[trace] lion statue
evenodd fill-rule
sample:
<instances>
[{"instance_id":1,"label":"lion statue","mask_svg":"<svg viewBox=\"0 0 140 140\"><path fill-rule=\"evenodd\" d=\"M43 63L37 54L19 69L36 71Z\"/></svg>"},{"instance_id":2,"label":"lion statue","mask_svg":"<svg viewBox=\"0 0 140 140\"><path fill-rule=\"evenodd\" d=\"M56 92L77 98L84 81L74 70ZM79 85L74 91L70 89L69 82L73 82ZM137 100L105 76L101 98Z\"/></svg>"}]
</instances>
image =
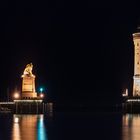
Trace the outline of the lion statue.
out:
<instances>
[{"instance_id":1,"label":"lion statue","mask_svg":"<svg viewBox=\"0 0 140 140\"><path fill-rule=\"evenodd\" d=\"M23 74L26 75L32 75L33 64L31 63L29 64L27 64Z\"/></svg>"}]
</instances>

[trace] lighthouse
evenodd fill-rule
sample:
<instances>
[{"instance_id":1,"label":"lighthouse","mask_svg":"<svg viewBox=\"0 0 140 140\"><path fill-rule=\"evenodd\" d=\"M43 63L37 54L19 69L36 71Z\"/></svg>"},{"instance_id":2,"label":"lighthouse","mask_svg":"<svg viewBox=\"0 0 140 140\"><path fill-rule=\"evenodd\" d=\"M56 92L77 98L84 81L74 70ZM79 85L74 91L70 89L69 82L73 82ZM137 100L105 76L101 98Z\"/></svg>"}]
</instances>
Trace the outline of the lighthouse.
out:
<instances>
[{"instance_id":1,"label":"lighthouse","mask_svg":"<svg viewBox=\"0 0 140 140\"><path fill-rule=\"evenodd\" d=\"M140 96L140 32L135 33L133 35L134 49L134 69L133 84L133 96Z\"/></svg>"}]
</instances>

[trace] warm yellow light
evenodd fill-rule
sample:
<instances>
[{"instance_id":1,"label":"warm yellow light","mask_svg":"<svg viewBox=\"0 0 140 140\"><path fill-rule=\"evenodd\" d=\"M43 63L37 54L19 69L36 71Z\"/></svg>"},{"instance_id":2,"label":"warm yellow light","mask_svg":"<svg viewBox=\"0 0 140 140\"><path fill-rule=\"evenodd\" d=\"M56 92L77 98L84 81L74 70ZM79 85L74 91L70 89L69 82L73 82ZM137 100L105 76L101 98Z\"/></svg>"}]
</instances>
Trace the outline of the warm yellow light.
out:
<instances>
[{"instance_id":1,"label":"warm yellow light","mask_svg":"<svg viewBox=\"0 0 140 140\"><path fill-rule=\"evenodd\" d=\"M15 99L19 98L19 93L15 93L14 96L14 98L17 98Z\"/></svg>"},{"instance_id":2,"label":"warm yellow light","mask_svg":"<svg viewBox=\"0 0 140 140\"><path fill-rule=\"evenodd\" d=\"M44 96L44 94L40 94L40 97L43 98Z\"/></svg>"},{"instance_id":3,"label":"warm yellow light","mask_svg":"<svg viewBox=\"0 0 140 140\"><path fill-rule=\"evenodd\" d=\"M18 123L19 122L19 118L17 117L15 117L14 120L15 123Z\"/></svg>"}]
</instances>

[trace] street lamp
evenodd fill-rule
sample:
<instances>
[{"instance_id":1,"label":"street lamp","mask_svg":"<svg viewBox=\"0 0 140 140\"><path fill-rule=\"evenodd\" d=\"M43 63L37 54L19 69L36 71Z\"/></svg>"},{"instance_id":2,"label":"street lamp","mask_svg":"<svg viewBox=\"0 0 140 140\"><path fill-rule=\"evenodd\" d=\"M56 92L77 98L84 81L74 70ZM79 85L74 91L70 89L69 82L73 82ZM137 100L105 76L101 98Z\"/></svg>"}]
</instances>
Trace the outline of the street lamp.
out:
<instances>
[{"instance_id":1,"label":"street lamp","mask_svg":"<svg viewBox=\"0 0 140 140\"><path fill-rule=\"evenodd\" d=\"M44 98L44 94L42 92L40 95L40 98Z\"/></svg>"},{"instance_id":2,"label":"street lamp","mask_svg":"<svg viewBox=\"0 0 140 140\"><path fill-rule=\"evenodd\" d=\"M19 93L15 92L17 93L14 93L14 98L17 99L19 98Z\"/></svg>"},{"instance_id":3,"label":"street lamp","mask_svg":"<svg viewBox=\"0 0 140 140\"><path fill-rule=\"evenodd\" d=\"M43 92L43 88L41 86L40 90L41 94Z\"/></svg>"},{"instance_id":4,"label":"street lamp","mask_svg":"<svg viewBox=\"0 0 140 140\"><path fill-rule=\"evenodd\" d=\"M44 89L45 88L41 87L39 89L39 96L42 100L43 99L45 95L44 93Z\"/></svg>"}]
</instances>

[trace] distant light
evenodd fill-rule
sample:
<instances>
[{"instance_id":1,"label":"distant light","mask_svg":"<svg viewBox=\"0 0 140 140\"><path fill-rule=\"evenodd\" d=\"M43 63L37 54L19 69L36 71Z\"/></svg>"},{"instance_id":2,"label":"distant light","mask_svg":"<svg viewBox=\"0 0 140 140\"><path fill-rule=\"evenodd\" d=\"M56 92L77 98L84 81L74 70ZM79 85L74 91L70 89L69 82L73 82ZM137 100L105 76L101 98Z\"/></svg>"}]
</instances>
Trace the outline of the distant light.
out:
<instances>
[{"instance_id":1,"label":"distant light","mask_svg":"<svg viewBox=\"0 0 140 140\"><path fill-rule=\"evenodd\" d=\"M128 89L126 89L125 93L122 94L123 97L127 97L128 95Z\"/></svg>"},{"instance_id":2,"label":"distant light","mask_svg":"<svg viewBox=\"0 0 140 140\"><path fill-rule=\"evenodd\" d=\"M40 92L44 91L43 90L43 88L40 88Z\"/></svg>"},{"instance_id":3,"label":"distant light","mask_svg":"<svg viewBox=\"0 0 140 140\"><path fill-rule=\"evenodd\" d=\"M122 94L123 97L127 97L129 95L127 94Z\"/></svg>"},{"instance_id":4,"label":"distant light","mask_svg":"<svg viewBox=\"0 0 140 140\"><path fill-rule=\"evenodd\" d=\"M22 103L29 102L31 103L32 101L33 103L36 102L40 102L41 104L42 100L14 100L14 104L16 102Z\"/></svg>"},{"instance_id":5,"label":"distant light","mask_svg":"<svg viewBox=\"0 0 140 140\"><path fill-rule=\"evenodd\" d=\"M40 94L40 97L43 98L44 96L44 94Z\"/></svg>"},{"instance_id":6,"label":"distant light","mask_svg":"<svg viewBox=\"0 0 140 140\"><path fill-rule=\"evenodd\" d=\"M140 99L128 99L127 102L140 102Z\"/></svg>"},{"instance_id":7,"label":"distant light","mask_svg":"<svg viewBox=\"0 0 140 140\"><path fill-rule=\"evenodd\" d=\"M19 98L19 93L15 93L14 96L14 98L17 98L15 99Z\"/></svg>"}]
</instances>

